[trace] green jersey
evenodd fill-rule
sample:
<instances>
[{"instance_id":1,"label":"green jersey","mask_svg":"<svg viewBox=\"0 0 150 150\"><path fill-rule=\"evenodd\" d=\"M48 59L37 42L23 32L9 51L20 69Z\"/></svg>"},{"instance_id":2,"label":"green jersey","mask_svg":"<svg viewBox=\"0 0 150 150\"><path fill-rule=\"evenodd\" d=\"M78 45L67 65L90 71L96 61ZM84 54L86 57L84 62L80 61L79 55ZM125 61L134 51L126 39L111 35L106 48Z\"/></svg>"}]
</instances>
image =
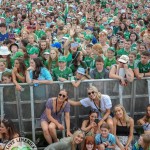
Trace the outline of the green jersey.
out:
<instances>
[{"instance_id":1,"label":"green jersey","mask_svg":"<svg viewBox=\"0 0 150 150\"><path fill-rule=\"evenodd\" d=\"M146 64L145 65L140 62L142 61L137 61L134 66L134 68L138 68L139 69L139 73L146 73L150 72L150 62L149 62Z\"/></svg>"},{"instance_id":2,"label":"green jersey","mask_svg":"<svg viewBox=\"0 0 150 150\"><path fill-rule=\"evenodd\" d=\"M104 63L105 65L105 69L107 66L111 66L110 67L115 64L116 64L116 59L115 58L109 59L107 56Z\"/></svg>"},{"instance_id":3,"label":"green jersey","mask_svg":"<svg viewBox=\"0 0 150 150\"><path fill-rule=\"evenodd\" d=\"M124 47L123 49L118 50L117 53L118 56L125 55L129 55L130 51L125 51Z\"/></svg>"},{"instance_id":4,"label":"green jersey","mask_svg":"<svg viewBox=\"0 0 150 150\"><path fill-rule=\"evenodd\" d=\"M89 68L90 66L90 65L93 60L94 59L89 56L85 56L84 60Z\"/></svg>"},{"instance_id":5,"label":"green jersey","mask_svg":"<svg viewBox=\"0 0 150 150\"><path fill-rule=\"evenodd\" d=\"M67 66L64 70L60 70L58 66L57 68L54 68L52 74L54 81L58 81L58 79L59 77L64 78L68 80L69 79L67 78L72 76L72 70L68 67Z\"/></svg>"}]
</instances>

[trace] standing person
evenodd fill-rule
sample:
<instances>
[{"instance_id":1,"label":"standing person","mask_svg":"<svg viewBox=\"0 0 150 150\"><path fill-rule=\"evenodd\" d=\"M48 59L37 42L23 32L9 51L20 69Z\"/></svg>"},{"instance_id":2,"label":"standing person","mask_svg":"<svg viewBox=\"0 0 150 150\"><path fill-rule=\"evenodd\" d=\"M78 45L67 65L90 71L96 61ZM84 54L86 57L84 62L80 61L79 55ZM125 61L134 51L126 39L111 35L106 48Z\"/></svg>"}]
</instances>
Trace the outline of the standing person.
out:
<instances>
[{"instance_id":1,"label":"standing person","mask_svg":"<svg viewBox=\"0 0 150 150\"><path fill-rule=\"evenodd\" d=\"M12 70L12 78L13 82L16 86L16 89L19 91L21 91L22 87L18 84L21 83L25 83L26 81L26 67L23 59L21 58L19 58L15 60L14 67Z\"/></svg>"},{"instance_id":2,"label":"standing person","mask_svg":"<svg viewBox=\"0 0 150 150\"><path fill-rule=\"evenodd\" d=\"M110 132L110 128L108 124L104 123L100 126L100 134L97 134L95 137L95 142L98 148L98 150L110 150L115 149L116 144L116 140L114 135L110 133L108 132Z\"/></svg>"},{"instance_id":3,"label":"standing person","mask_svg":"<svg viewBox=\"0 0 150 150\"><path fill-rule=\"evenodd\" d=\"M121 105L120 104L115 106L114 111L115 115L113 119L114 128L114 132L113 132L116 137L116 141L117 145L116 150L131 150L132 148L131 143L133 138L134 124L134 120L130 117L127 115L125 108Z\"/></svg>"},{"instance_id":4,"label":"standing person","mask_svg":"<svg viewBox=\"0 0 150 150\"><path fill-rule=\"evenodd\" d=\"M26 75L26 79L27 83L35 83L40 84L38 83L48 84L53 82L50 72L45 68L41 60L39 59L41 58L34 58L30 60L30 66L27 70Z\"/></svg>"},{"instance_id":5,"label":"standing person","mask_svg":"<svg viewBox=\"0 0 150 150\"><path fill-rule=\"evenodd\" d=\"M1 120L0 125L0 137L2 141L0 144L0 150L3 150L6 144L13 139L19 137L18 131L16 129L12 121L8 119L4 118L6 119Z\"/></svg>"},{"instance_id":6,"label":"standing person","mask_svg":"<svg viewBox=\"0 0 150 150\"><path fill-rule=\"evenodd\" d=\"M142 135L141 135L138 141L138 142L135 143L132 150L149 150L150 148L150 134L144 134Z\"/></svg>"},{"instance_id":7,"label":"standing person","mask_svg":"<svg viewBox=\"0 0 150 150\"><path fill-rule=\"evenodd\" d=\"M46 104L46 108L42 115L41 116L41 125L46 141L50 144L53 142L51 141L58 142L56 131L56 129L63 130L64 130L64 125L63 127L61 117L63 112L65 115L65 119L67 131L67 136L69 136L71 135L70 130L70 104L68 102L68 94L66 90L65 89L61 89L57 97L55 97L49 98Z\"/></svg>"},{"instance_id":8,"label":"standing person","mask_svg":"<svg viewBox=\"0 0 150 150\"><path fill-rule=\"evenodd\" d=\"M129 57L125 55L122 55L118 60L118 64L112 66L111 70L110 68L109 78L118 79L120 80L120 84L123 86L126 86L128 82L132 82L134 78L134 74L131 68L128 68L128 65Z\"/></svg>"},{"instance_id":9,"label":"standing person","mask_svg":"<svg viewBox=\"0 0 150 150\"><path fill-rule=\"evenodd\" d=\"M95 86L90 86L87 91L88 93L88 97L83 99L79 101L73 101L69 100L69 103L74 106L80 106L89 107L89 105L92 109L96 109L98 112L98 117L99 121L98 125L99 127L101 126L103 122L107 122L109 124L111 132L113 132L113 122L111 117L110 116L111 109L112 107L112 103L110 97L107 95L101 94Z\"/></svg>"},{"instance_id":10,"label":"standing person","mask_svg":"<svg viewBox=\"0 0 150 150\"><path fill-rule=\"evenodd\" d=\"M70 137L64 138L59 141L60 142L54 143L45 148L44 150L76 150L80 144L82 144L83 141L85 136L83 131L79 130L78 130Z\"/></svg>"},{"instance_id":11,"label":"standing person","mask_svg":"<svg viewBox=\"0 0 150 150\"><path fill-rule=\"evenodd\" d=\"M144 132L145 133L146 133L150 134L150 104L149 104L146 109L146 113L145 116L137 121L138 123L139 124L143 126Z\"/></svg>"}]
</instances>

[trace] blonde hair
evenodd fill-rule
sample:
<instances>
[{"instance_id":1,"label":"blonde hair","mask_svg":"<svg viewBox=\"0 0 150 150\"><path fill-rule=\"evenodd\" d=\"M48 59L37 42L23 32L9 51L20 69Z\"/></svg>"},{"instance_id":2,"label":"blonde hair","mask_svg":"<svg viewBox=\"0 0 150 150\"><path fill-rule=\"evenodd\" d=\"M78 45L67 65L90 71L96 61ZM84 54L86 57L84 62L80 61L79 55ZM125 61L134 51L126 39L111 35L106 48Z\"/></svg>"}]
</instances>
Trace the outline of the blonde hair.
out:
<instances>
[{"instance_id":1,"label":"blonde hair","mask_svg":"<svg viewBox=\"0 0 150 150\"><path fill-rule=\"evenodd\" d=\"M74 141L74 139L77 135L82 134L83 134L84 139L85 138L85 134L82 130L79 130L75 131L72 137L72 141L71 139L72 145L71 143L72 147L71 150L76 150L76 145Z\"/></svg>"},{"instance_id":2,"label":"blonde hair","mask_svg":"<svg viewBox=\"0 0 150 150\"><path fill-rule=\"evenodd\" d=\"M123 112L123 119L126 121L128 128L130 125L129 121L130 123L130 118L127 114L126 110L125 110L124 106L123 106L120 104L116 105L114 108L114 113L117 120L118 118L116 116L116 110L115 112L116 108L121 108Z\"/></svg>"},{"instance_id":3,"label":"blonde hair","mask_svg":"<svg viewBox=\"0 0 150 150\"><path fill-rule=\"evenodd\" d=\"M149 150L150 146L150 134L142 134L141 137L143 138L144 146L144 150Z\"/></svg>"},{"instance_id":4,"label":"blonde hair","mask_svg":"<svg viewBox=\"0 0 150 150\"><path fill-rule=\"evenodd\" d=\"M101 94L95 86L91 86L86 90L91 90L95 92L98 99L101 99Z\"/></svg>"}]
</instances>

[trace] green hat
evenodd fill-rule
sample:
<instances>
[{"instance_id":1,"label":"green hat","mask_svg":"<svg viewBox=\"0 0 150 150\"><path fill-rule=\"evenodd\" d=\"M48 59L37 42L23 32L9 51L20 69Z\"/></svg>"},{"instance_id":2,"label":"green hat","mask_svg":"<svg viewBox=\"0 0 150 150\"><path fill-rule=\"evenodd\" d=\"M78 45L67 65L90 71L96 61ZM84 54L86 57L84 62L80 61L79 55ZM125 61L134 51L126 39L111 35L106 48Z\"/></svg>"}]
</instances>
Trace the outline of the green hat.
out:
<instances>
[{"instance_id":1,"label":"green hat","mask_svg":"<svg viewBox=\"0 0 150 150\"><path fill-rule=\"evenodd\" d=\"M48 49L44 51L43 54L50 54L50 50Z\"/></svg>"},{"instance_id":2,"label":"green hat","mask_svg":"<svg viewBox=\"0 0 150 150\"><path fill-rule=\"evenodd\" d=\"M89 34L85 35L84 39L87 40L91 40L91 35L87 35Z\"/></svg>"},{"instance_id":3,"label":"green hat","mask_svg":"<svg viewBox=\"0 0 150 150\"><path fill-rule=\"evenodd\" d=\"M67 62L67 60L65 56L61 56L58 58L58 62Z\"/></svg>"},{"instance_id":4,"label":"green hat","mask_svg":"<svg viewBox=\"0 0 150 150\"><path fill-rule=\"evenodd\" d=\"M31 55L35 54L39 54L39 50L40 52L39 48L35 47L33 47L29 50L28 54Z\"/></svg>"},{"instance_id":5,"label":"green hat","mask_svg":"<svg viewBox=\"0 0 150 150\"><path fill-rule=\"evenodd\" d=\"M53 6L50 6L48 10L49 12L53 12L54 8Z\"/></svg>"},{"instance_id":6,"label":"green hat","mask_svg":"<svg viewBox=\"0 0 150 150\"><path fill-rule=\"evenodd\" d=\"M115 48L113 47L109 47L108 50L115 52Z\"/></svg>"},{"instance_id":7,"label":"green hat","mask_svg":"<svg viewBox=\"0 0 150 150\"><path fill-rule=\"evenodd\" d=\"M14 60L20 57L23 57L24 55L25 54L21 51L18 51L18 53L17 51L13 57Z\"/></svg>"}]
</instances>

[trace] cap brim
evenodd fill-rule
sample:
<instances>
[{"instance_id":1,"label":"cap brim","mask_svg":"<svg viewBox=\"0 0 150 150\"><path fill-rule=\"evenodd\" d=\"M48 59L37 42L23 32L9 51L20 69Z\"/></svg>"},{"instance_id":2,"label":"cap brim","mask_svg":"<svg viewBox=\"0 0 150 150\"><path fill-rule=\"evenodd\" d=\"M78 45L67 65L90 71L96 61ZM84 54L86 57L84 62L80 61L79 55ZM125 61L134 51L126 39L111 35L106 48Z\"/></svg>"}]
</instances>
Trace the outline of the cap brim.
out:
<instances>
[{"instance_id":1,"label":"cap brim","mask_svg":"<svg viewBox=\"0 0 150 150\"><path fill-rule=\"evenodd\" d=\"M123 63L127 63L128 62L122 59L118 59L118 61Z\"/></svg>"}]
</instances>

